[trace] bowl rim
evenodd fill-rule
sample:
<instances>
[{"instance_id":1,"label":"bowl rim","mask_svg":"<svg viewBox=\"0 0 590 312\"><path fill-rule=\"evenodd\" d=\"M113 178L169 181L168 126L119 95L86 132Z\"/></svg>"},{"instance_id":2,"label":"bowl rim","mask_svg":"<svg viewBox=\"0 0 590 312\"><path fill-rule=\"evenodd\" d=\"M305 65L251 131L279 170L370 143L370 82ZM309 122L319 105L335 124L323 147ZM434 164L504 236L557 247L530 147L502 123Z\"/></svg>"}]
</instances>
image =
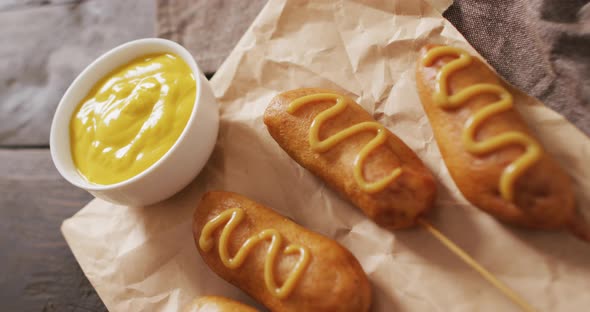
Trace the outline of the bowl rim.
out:
<instances>
[{"instance_id":1,"label":"bowl rim","mask_svg":"<svg viewBox=\"0 0 590 312\"><path fill-rule=\"evenodd\" d=\"M166 162L185 138L189 129L190 129L195 121L202 95L203 79L202 72L191 53L185 48L179 44L173 41L161 38L144 38L127 42L116 47L104 53L87 66L74 80L70 85L62 97L55 111L51 126L50 135L50 151L52 159L59 173L70 183L77 187L90 191L105 191L118 189L135 183L143 179L156 169ZM63 164L64 158L57 155L55 148L57 140L70 140L70 135L69 130L67 138L57 138L56 129L60 114L65 114L63 111L72 93L86 76L93 75L94 70L98 67L103 66L106 61L111 58L116 58L126 50L133 49L144 44L155 44L172 50L174 54L182 59L190 67L195 79L196 89L195 101L188 121L180 135L166 153L155 162L138 174L127 179L116 183L103 185L88 181L86 177L76 170L80 177L79 181L71 178L71 173L66 170ZM91 90L100 80L118 67L128 63L140 57L149 55L154 53L139 54L109 69L107 73L98 78L87 90ZM68 154L73 167L77 169L71 156L71 145ZM75 110L66 118L69 123Z\"/></svg>"}]
</instances>

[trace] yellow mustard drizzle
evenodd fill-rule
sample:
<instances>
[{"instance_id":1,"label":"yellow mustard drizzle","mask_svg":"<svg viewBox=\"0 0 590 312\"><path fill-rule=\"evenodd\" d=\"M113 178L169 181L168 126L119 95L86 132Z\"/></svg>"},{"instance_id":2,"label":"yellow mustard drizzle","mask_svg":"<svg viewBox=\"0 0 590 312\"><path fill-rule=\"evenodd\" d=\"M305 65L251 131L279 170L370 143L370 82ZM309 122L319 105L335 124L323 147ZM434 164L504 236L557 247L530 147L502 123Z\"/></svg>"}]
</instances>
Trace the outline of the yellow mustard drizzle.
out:
<instances>
[{"instance_id":1,"label":"yellow mustard drizzle","mask_svg":"<svg viewBox=\"0 0 590 312\"><path fill-rule=\"evenodd\" d=\"M319 93L301 97L291 102L288 107L287 112L292 115L300 108L308 104L320 101L336 100L336 104L318 114L312 122L309 137L309 143L312 151L319 153L325 152L346 139L356 134L367 131L375 132L376 136L365 145L357 156L354 161L354 177L356 182L363 191L370 193L375 193L381 191L396 179L401 174L402 169L398 167L385 177L375 182L369 182L365 180L363 172L363 165L367 157L377 148L386 142L387 136L385 127L376 121L369 121L358 123L338 132L321 141L319 135L322 126L326 121L337 116L347 108L348 104L346 98L342 95L327 93Z\"/></svg>"},{"instance_id":2,"label":"yellow mustard drizzle","mask_svg":"<svg viewBox=\"0 0 590 312\"><path fill-rule=\"evenodd\" d=\"M454 56L458 58L444 65L438 73L436 81L436 88L433 98L434 102L444 109L453 109L463 105L470 99L481 94L490 94L498 96L499 100L488 105L478 111L466 121L462 137L462 141L468 152L477 155L483 155L493 152L510 145L520 145L525 148L525 152L503 170L499 183L500 193L505 200L512 201L514 197L514 184L517 178L542 157L542 147L532 138L524 133L513 131L506 132L484 140L476 141L475 137L478 129L485 121L495 115L508 111L513 108L513 99L511 94L504 88L496 84L482 83L467 87L452 95L448 95L448 80L450 75L469 66L472 62L472 56L462 49L447 46L432 48L423 58L422 63L426 67L430 66L438 59L445 56Z\"/></svg>"},{"instance_id":3,"label":"yellow mustard drizzle","mask_svg":"<svg viewBox=\"0 0 590 312\"><path fill-rule=\"evenodd\" d=\"M225 224L221 233L218 246L218 250L220 258L226 267L233 270L239 268L244 262L253 248L259 243L265 240L271 241L267 251L267 255L264 263L264 278L267 289L277 298L282 299L288 297L295 287L298 281L302 276L310 261L310 253L307 247L294 244L288 245L283 251L285 255L299 253L299 258L291 272L281 287L276 284L274 275L275 261L282 243L283 237L276 229L266 229L248 238L237 252L233 258L229 255L228 246L232 232L243 220L245 216L245 212L240 208L232 208L222 212L211 220L207 222L202 231L199 240L199 247L206 252L210 251L213 247L214 243L212 237L213 232L221 226Z\"/></svg>"}]
</instances>

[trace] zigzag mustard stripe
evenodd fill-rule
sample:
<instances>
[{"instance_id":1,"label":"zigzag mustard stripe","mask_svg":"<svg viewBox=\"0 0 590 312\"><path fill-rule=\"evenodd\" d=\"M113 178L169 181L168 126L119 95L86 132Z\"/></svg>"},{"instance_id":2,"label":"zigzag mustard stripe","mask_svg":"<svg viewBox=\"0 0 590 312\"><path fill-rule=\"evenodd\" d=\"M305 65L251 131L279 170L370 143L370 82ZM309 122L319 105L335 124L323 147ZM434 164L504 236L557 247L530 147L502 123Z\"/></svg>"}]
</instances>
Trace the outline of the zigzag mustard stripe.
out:
<instances>
[{"instance_id":1,"label":"zigzag mustard stripe","mask_svg":"<svg viewBox=\"0 0 590 312\"><path fill-rule=\"evenodd\" d=\"M318 114L314 119L310 128L309 143L312 151L320 153L325 152L346 139L359 133L368 131L375 132L376 136L363 147L357 156L354 161L354 177L357 184L363 191L370 193L375 193L383 190L395 180L402 172L401 168L394 169L390 174L379 180L374 182L369 182L365 180L363 172L363 165L367 157L377 148L386 142L387 138L384 126L377 122L373 121L367 121L356 124L332 135L324 140L320 140L319 134L322 126L326 121L339 115L347 108L348 104L346 98L342 95L327 93L319 93L301 97L291 102L288 107L288 113L293 114L302 107L309 104L324 101L337 101L334 105Z\"/></svg>"},{"instance_id":2,"label":"zigzag mustard stripe","mask_svg":"<svg viewBox=\"0 0 590 312\"><path fill-rule=\"evenodd\" d=\"M292 254L299 253L299 258L293 269L281 287L277 286L275 276L274 278L275 261L282 243L283 238L279 232L275 229L266 229L248 238L239 249L233 258L229 255L228 246L232 232L243 220L245 216L245 212L240 208L231 208L222 212L207 223L202 230L199 240L199 247L205 252L209 252L213 247L214 243L211 236L216 229L223 226L223 229L219 240L218 249L220 258L226 267L233 270L239 268L244 262L253 248L261 242L267 240L271 240L264 263L264 278L267 288L272 294L280 299L288 297L295 287L298 281L302 276L310 261L310 253L307 247L293 244L287 246L283 251L284 254Z\"/></svg>"},{"instance_id":3,"label":"zigzag mustard stripe","mask_svg":"<svg viewBox=\"0 0 590 312\"><path fill-rule=\"evenodd\" d=\"M466 104L469 99L482 94L489 94L496 95L499 99L478 111L466 121L464 130L462 134L462 141L467 151L475 155L482 155L490 153L511 145L520 145L525 148L525 152L503 170L499 183L499 190L503 198L512 202L514 198L514 186L516 179L542 157L542 148L538 142L524 133L513 131L509 131L481 141L475 141L476 133L480 126L493 116L510 110L513 106L513 97L508 91L499 85L483 83L467 87L452 95L448 95L448 80L450 75L469 66L472 62L472 56L462 49L446 46L432 48L422 59L422 64L427 67L432 65L438 59L445 56L454 56L458 58L445 64L437 74L436 89L433 98L434 102L444 109L453 109Z\"/></svg>"}]
</instances>

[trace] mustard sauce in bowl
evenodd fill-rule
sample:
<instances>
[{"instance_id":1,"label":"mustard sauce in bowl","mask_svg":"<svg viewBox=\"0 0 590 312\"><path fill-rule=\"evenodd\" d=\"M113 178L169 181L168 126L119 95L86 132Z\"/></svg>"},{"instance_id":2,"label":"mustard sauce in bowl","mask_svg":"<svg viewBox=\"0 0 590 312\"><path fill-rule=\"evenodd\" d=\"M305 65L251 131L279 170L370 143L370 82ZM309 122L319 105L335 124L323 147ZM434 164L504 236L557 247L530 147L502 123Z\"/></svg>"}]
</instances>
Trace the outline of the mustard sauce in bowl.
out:
<instances>
[{"instance_id":1,"label":"mustard sauce in bowl","mask_svg":"<svg viewBox=\"0 0 590 312\"><path fill-rule=\"evenodd\" d=\"M87 191L96 197L116 205L137 207L151 205L170 198L195 180L207 163L216 144L219 127L219 107L211 86L190 52L175 42L159 38L145 38L125 43L103 54L86 67L74 80L65 92L56 109L51 126L50 141L51 157L60 175L73 185Z\"/></svg>"},{"instance_id":2,"label":"mustard sauce in bowl","mask_svg":"<svg viewBox=\"0 0 590 312\"><path fill-rule=\"evenodd\" d=\"M70 123L70 142L73 161L80 174L92 183L105 185L117 183L133 177L150 167L164 155L174 144L186 126L194 106L196 94L196 81L191 69L180 57L170 53L141 56L107 75L95 85L74 111Z\"/></svg>"}]
</instances>

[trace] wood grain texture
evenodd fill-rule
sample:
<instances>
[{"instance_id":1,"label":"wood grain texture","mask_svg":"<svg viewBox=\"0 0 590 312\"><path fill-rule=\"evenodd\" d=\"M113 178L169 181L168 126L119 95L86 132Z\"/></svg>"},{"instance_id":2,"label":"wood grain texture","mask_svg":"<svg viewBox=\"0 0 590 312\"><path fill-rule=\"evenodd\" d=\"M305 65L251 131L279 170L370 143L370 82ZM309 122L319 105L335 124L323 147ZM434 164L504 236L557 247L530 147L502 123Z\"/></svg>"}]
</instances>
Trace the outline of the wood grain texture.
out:
<instances>
[{"instance_id":1,"label":"wood grain texture","mask_svg":"<svg viewBox=\"0 0 590 312\"><path fill-rule=\"evenodd\" d=\"M15 10L20 10L38 6L45 6L64 5L83 2L88 0L0 0L0 11Z\"/></svg>"},{"instance_id":2,"label":"wood grain texture","mask_svg":"<svg viewBox=\"0 0 590 312\"><path fill-rule=\"evenodd\" d=\"M194 55L202 71L208 73L215 72L229 54L268 0L251 0L247 1L235 0L157 0L157 32L158 36L176 41L188 48Z\"/></svg>"},{"instance_id":3,"label":"wood grain texture","mask_svg":"<svg viewBox=\"0 0 590 312\"><path fill-rule=\"evenodd\" d=\"M69 85L80 72L97 57L108 50L124 42L143 37L152 37L155 33L155 3L151 0L89 0L70 4L54 5L39 5L17 10L0 10L0 90L0 146L42 146L48 144L50 124L57 104Z\"/></svg>"},{"instance_id":4,"label":"wood grain texture","mask_svg":"<svg viewBox=\"0 0 590 312\"><path fill-rule=\"evenodd\" d=\"M80 269L59 230L62 221L72 215L91 199L91 195L70 185L59 175L52 162L48 149L31 149L29 150L0 150L0 266L0 299L3 311L106 311L101 301Z\"/></svg>"}]
</instances>

